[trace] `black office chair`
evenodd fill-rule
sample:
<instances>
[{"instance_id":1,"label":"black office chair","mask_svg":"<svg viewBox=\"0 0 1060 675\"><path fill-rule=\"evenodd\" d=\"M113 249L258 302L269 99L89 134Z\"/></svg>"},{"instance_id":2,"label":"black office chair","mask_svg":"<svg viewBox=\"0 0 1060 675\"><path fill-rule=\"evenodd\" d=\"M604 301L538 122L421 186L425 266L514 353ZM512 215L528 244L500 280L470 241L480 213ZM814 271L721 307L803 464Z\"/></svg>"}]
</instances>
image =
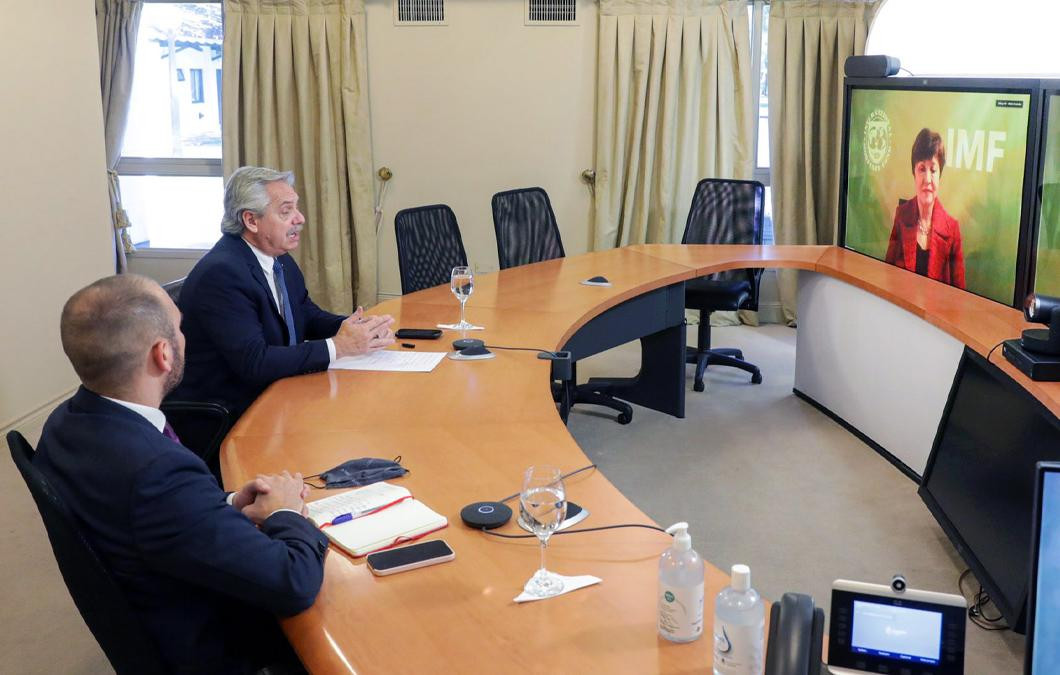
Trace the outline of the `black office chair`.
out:
<instances>
[{"instance_id":1,"label":"black office chair","mask_svg":"<svg viewBox=\"0 0 1060 675\"><path fill-rule=\"evenodd\" d=\"M183 285L187 277L184 277L179 279L165 283L162 287L171 298L174 303L178 303Z\"/></svg>"},{"instance_id":2,"label":"black office chair","mask_svg":"<svg viewBox=\"0 0 1060 675\"><path fill-rule=\"evenodd\" d=\"M469 265L455 215L448 205L441 204L401 210L395 217L395 230L402 290L402 295L449 282L453 267Z\"/></svg>"},{"instance_id":3,"label":"black office chair","mask_svg":"<svg viewBox=\"0 0 1060 675\"><path fill-rule=\"evenodd\" d=\"M492 208L500 269L505 269L535 262L564 257L565 254L555 216L546 192L540 186L506 191L495 194L492 199Z\"/></svg>"},{"instance_id":4,"label":"black office chair","mask_svg":"<svg viewBox=\"0 0 1060 675\"><path fill-rule=\"evenodd\" d=\"M500 269L565 257L565 254L555 215L546 192L540 186L506 191L495 194L491 200L498 250ZM553 393L559 405L560 414L565 423L571 406L579 403L598 405L618 411L617 421L621 424L631 423L633 411L631 405L610 395L607 380L592 378L586 383L577 386L576 363L571 363L571 379L555 387Z\"/></svg>"},{"instance_id":5,"label":"black office chair","mask_svg":"<svg viewBox=\"0 0 1060 675\"><path fill-rule=\"evenodd\" d=\"M164 401L160 407L166 418L183 445L202 458L220 484L219 448L233 421L227 409L220 404L209 402L185 401Z\"/></svg>"},{"instance_id":6,"label":"black office chair","mask_svg":"<svg viewBox=\"0 0 1060 675\"><path fill-rule=\"evenodd\" d=\"M42 473L32 463L34 450L20 433L11 430L6 436L14 462L25 481L42 517L60 571L78 610L117 673L160 674L167 672L153 640L88 541L79 530L76 519Z\"/></svg>"},{"instance_id":7,"label":"black office chair","mask_svg":"<svg viewBox=\"0 0 1060 675\"><path fill-rule=\"evenodd\" d=\"M717 179L703 179L696 187L681 244L762 244L763 228L764 186L756 181ZM721 365L739 368L751 374L751 383L762 383L762 376L758 367L746 361L740 349L712 348L710 336L710 314L714 311L757 310L762 269L743 269L725 271L696 279L686 283L685 307L700 311L697 348L687 348L687 362L697 364L693 389L698 392L704 391L703 374L708 365Z\"/></svg>"}]
</instances>

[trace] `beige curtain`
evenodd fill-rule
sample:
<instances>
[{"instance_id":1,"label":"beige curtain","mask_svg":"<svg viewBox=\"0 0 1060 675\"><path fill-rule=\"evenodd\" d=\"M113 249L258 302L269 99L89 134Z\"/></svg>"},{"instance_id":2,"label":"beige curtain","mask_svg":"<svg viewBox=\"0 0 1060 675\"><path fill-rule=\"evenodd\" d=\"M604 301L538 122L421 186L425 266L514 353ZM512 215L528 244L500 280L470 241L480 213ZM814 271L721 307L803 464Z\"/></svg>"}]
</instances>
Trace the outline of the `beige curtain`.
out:
<instances>
[{"instance_id":1,"label":"beige curtain","mask_svg":"<svg viewBox=\"0 0 1060 675\"><path fill-rule=\"evenodd\" d=\"M110 205L115 244L116 268L119 273L127 270L126 252L132 252L132 244L127 231L129 224L125 210L121 206L120 190L116 168L120 158L132 84L136 41L142 6L140 0L96 0L95 6L100 62L100 73Z\"/></svg>"},{"instance_id":2,"label":"beige curtain","mask_svg":"<svg viewBox=\"0 0 1060 675\"><path fill-rule=\"evenodd\" d=\"M339 313L351 312L355 302L373 305L376 299L376 240L373 222L373 194L367 76L364 0L224 0L223 100L222 115L223 163L225 176L241 165L261 165L295 172L301 208L307 220L299 247L295 253L313 299L322 306Z\"/></svg>"},{"instance_id":3,"label":"beige curtain","mask_svg":"<svg viewBox=\"0 0 1060 675\"><path fill-rule=\"evenodd\" d=\"M834 244L836 236L843 115L843 70L846 57L863 54L870 25L883 1L879 0L773 0L770 12L768 36L768 76L772 201L776 244ZM791 326L795 323L796 272L782 269L778 274L784 317Z\"/></svg>"},{"instance_id":4,"label":"beige curtain","mask_svg":"<svg viewBox=\"0 0 1060 675\"><path fill-rule=\"evenodd\" d=\"M746 0L600 0L596 143L593 247L597 250L630 244L680 241L695 185L704 177L751 178L753 166L754 93Z\"/></svg>"}]
</instances>

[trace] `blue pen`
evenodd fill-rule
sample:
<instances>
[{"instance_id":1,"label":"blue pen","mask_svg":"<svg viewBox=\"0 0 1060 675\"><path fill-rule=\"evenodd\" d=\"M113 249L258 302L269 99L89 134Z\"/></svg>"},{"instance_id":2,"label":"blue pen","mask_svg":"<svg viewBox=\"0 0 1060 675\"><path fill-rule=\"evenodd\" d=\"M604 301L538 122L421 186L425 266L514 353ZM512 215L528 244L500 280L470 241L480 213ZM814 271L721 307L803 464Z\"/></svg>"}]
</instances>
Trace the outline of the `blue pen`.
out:
<instances>
[{"instance_id":1,"label":"blue pen","mask_svg":"<svg viewBox=\"0 0 1060 675\"><path fill-rule=\"evenodd\" d=\"M376 513L389 507L411 498L411 495L407 495L387 504L361 512L354 513L350 512L341 514L334 517L330 522L320 525L321 529L331 526L342 524L358 518Z\"/></svg>"}]
</instances>

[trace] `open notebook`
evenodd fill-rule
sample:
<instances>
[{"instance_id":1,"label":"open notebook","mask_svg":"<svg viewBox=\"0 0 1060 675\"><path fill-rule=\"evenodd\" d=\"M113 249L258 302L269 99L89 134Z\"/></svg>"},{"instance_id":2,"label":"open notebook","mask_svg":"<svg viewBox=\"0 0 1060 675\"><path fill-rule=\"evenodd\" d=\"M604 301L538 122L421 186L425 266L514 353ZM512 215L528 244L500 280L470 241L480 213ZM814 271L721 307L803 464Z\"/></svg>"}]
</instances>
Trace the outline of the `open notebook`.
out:
<instances>
[{"instance_id":1,"label":"open notebook","mask_svg":"<svg viewBox=\"0 0 1060 675\"><path fill-rule=\"evenodd\" d=\"M414 498L406 488L381 482L366 487L354 489L309 503L309 519L315 524L337 545L356 558L418 538L447 526L448 519Z\"/></svg>"}]
</instances>

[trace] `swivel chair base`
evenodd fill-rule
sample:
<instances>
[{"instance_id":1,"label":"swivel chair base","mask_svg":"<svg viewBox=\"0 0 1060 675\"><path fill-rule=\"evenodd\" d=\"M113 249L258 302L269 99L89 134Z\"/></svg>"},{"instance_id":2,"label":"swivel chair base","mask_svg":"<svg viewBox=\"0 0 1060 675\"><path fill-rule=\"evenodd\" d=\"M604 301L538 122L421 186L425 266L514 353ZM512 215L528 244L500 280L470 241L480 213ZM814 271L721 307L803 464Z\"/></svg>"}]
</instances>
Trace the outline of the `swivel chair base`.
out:
<instances>
[{"instance_id":1,"label":"swivel chair base","mask_svg":"<svg viewBox=\"0 0 1060 675\"><path fill-rule=\"evenodd\" d=\"M698 348L686 347L686 363L696 364L696 369L693 386L694 391L701 392L705 390L703 378L707 366L712 365L728 366L740 369L751 374L751 384L760 384L763 380L760 370L757 366L745 360L741 349L729 348L710 348L710 336L709 315L702 316L698 331Z\"/></svg>"},{"instance_id":2,"label":"swivel chair base","mask_svg":"<svg viewBox=\"0 0 1060 675\"><path fill-rule=\"evenodd\" d=\"M553 396L557 403L559 412L562 420L566 424L572 406L578 404L591 404L610 408L619 413L615 420L619 423L625 425L632 421L633 410L630 404L616 398L608 392L610 387L627 382L628 378L592 378L586 383L579 385L573 384L576 380L576 364L572 364L572 379L563 382L553 383Z\"/></svg>"}]
</instances>

